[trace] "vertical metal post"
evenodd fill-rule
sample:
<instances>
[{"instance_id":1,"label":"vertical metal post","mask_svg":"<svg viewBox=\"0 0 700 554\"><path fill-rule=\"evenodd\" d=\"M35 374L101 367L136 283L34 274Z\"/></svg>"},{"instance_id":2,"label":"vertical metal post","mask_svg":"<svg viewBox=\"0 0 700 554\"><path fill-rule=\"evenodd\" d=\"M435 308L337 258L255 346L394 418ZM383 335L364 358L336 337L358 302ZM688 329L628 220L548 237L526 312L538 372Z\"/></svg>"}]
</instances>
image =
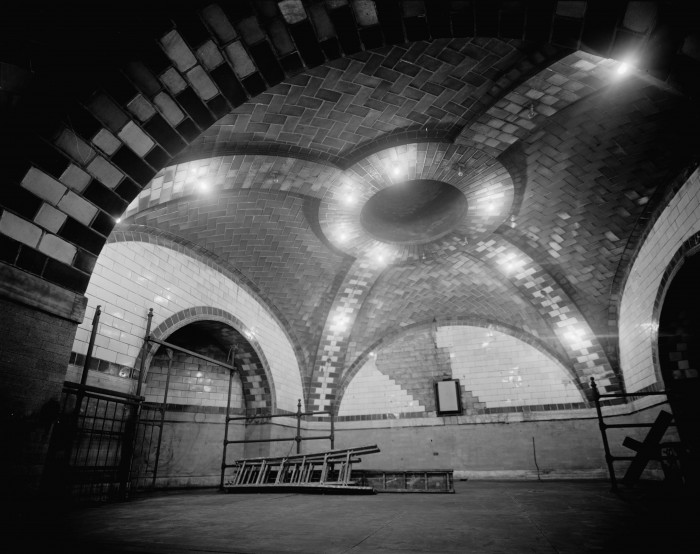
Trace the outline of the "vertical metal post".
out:
<instances>
[{"instance_id":1,"label":"vertical metal post","mask_svg":"<svg viewBox=\"0 0 700 554\"><path fill-rule=\"evenodd\" d=\"M223 451L221 469L220 486L220 490L223 490L224 484L225 473L227 462L227 452L229 429L230 421L229 421L232 390L233 375L235 370L235 361L232 359L232 366L230 370L228 391L226 412L225 413L225 434L223 444Z\"/></svg>"},{"instance_id":2,"label":"vertical metal post","mask_svg":"<svg viewBox=\"0 0 700 554\"><path fill-rule=\"evenodd\" d=\"M146 357L148 350L148 345L153 315L153 308L150 308L148 315L146 333L144 341L140 365L136 396L140 396L144 378Z\"/></svg>"},{"instance_id":3,"label":"vertical metal post","mask_svg":"<svg viewBox=\"0 0 700 554\"><path fill-rule=\"evenodd\" d=\"M164 396L161 408L161 415L159 427L159 434L156 451L153 471L152 486L155 489L162 440L164 423L167 403L170 379L173 360L173 353L171 349L166 349L166 353L169 357L164 394Z\"/></svg>"},{"instance_id":4,"label":"vertical metal post","mask_svg":"<svg viewBox=\"0 0 700 554\"><path fill-rule=\"evenodd\" d=\"M65 450L65 456L66 472L68 472L71 465L71 459L76 449L76 456L80 421L80 415L85 393L85 387L92 356L101 310L101 306L97 305L93 319L91 334L81 377L80 386L76 392L76 396L75 405L71 416L67 423L68 431L66 435ZM69 479L73 478L72 474Z\"/></svg>"},{"instance_id":5,"label":"vertical metal post","mask_svg":"<svg viewBox=\"0 0 700 554\"><path fill-rule=\"evenodd\" d=\"M101 306L97 305L92 323L92 328L87 351L80 383L83 387L86 384L89 368L92 358L92 354L101 312ZM77 410L80 407L78 402Z\"/></svg>"},{"instance_id":6,"label":"vertical metal post","mask_svg":"<svg viewBox=\"0 0 700 554\"><path fill-rule=\"evenodd\" d=\"M298 403L296 416L297 420L297 427L295 439L296 443L296 453L300 455L301 445L301 413L302 415L301 408L301 399L298 399Z\"/></svg>"},{"instance_id":7,"label":"vertical metal post","mask_svg":"<svg viewBox=\"0 0 700 554\"><path fill-rule=\"evenodd\" d=\"M611 490L615 493L617 490L617 483L614 469L613 458L611 453L607 436L607 427L604 421L600 404L600 395L594 377L590 377L590 381L596 408L597 415L605 453L606 464L607 464L611 482Z\"/></svg>"},{"instance_id":8,"label":"vertical metal post","mask_svg":"<svg viewBox=\"0 0 700 554\"><path fill-rule=\"evenodd\" d=\"M130 481L136 438L136 430L140 416L141 406L141 401L137 400L131 407L131 412L124 426L125 430L123 441L122 453L119 466L120 478L120 488L119 495L122 500L128 498L130 486ZM150 307L148 315L146 332L140 365L140 370L136 392L136 396L140 397L143 384L145 369L145 360L148 350L148 343L153 315L153 309Z\"/></svg>"},{"instance_id":9,"label":"vertical metal post","mask_svg":"<svg viewBox=\"0 0 700 554\"><path fill-rule=\"evenodd\" d=\"M330 447L332 451L334 448L334 415L332 410L331 409L330 418Z\"/></svg>"}]
</instances>

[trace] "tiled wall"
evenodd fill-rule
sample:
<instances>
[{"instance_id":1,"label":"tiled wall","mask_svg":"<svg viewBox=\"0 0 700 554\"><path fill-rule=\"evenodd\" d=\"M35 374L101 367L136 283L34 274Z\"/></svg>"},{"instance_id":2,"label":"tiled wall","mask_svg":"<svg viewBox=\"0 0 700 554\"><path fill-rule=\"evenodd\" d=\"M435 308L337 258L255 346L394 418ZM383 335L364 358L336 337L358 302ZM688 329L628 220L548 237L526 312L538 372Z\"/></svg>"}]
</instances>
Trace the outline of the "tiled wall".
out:
<instances>
[{"instance_id":1,"label":"tiled wall","mask_svg":"<svg viewBox=\"0 0 700 554\"><path fill-rule=\"evenodd\" d=\"M215 270L179 252L147 243L121 242L106 245L95 268L86 295L89 299L85 320L76 333L73 351L80 353L86 353L95 306L101 305L103 311L93 354L97 358L132 367L136 361L145 333L148 308L154 308L153 329L173 314L192 306L212 306L227 311L243 322L253 333L269 364L277 395L277 408L296 411L297 399L303 398L300 374L293 348L282 330L262 305L238 285Z\"/></svg>"},{"instance_id":2,"label":"tiled wall","mask_svg":"<svg viewBox=\"0 0 700 554\"><path fill-rule=\"evenodd\" d=\"M336 449L364 445L377 445L381 452L363 458L357 469L370 469L405 470L445 468L454 470L456 479L558 479L587 478L604 479L608 477L600 432L594 410L588 410L576 417L565 416L556 418L525 420L480 421L478 425L461 425L445 424L445 418L423 418L388 422L384 421L340 422L336 425ZM609 429L610 448L615 456L628 456L633 452L621 444L626 436L642 441L648 428ZM608 424L625 423L652 423L662 407L656 406L605 420ZM653 461L647 466L644 477L663 477L658 463ZM628 466L628 462L615 463L615 474L621 479ZM678 439L673 430L668 430L663 440L671 442Z\"/></svg>"},{"instance_id":3,"label":"tiled wall","mask_svg":"<svg viewBox=\"0 0 700 554\"><path fill-rule=\"evenodd\" d=\"M619 327L620 361L627 390L633 392L655 384L658 380L653 355L653 345L657 338L658 322L654 318L654 306L664 273L675 253L690 236L700 231L700 170L697 169L668 205L653 226L634 263L624 289L620 310Z\"/></svg>"},{"instance_id":4,"label":"tiled wall","mask_svg":"<svg viewBox=\"0 0 700 554\"><path fill-rule=\"evenodd\" d=\"M477 327L455 326L444 326L437 330L437 345L449 349L453 377L460 379L462 387L477 397L487 408L531 405L576 403L585 400L564 367L553 359L531 346L513 337L495 330Z\"/></svg>"},{"instance_id":5,"label":"tiled wall","mask_svg":"<svg viewBox=\"0 0 700 554\"><path fill-rule=\"evenodd\" d=\"M88 373L86 384L92 386L128 394L134 394L136 387L136 381L106 372L91 369ZM76 383L81 381L83 370L83 366L70 363L65 376L65 381Z\"/></svg>"},{"instance_id":6,"label":"tiled wall","mask_svg":"<svg viewBox=\"0 0 700 554\"><path fill-rule=\"evenodd\" d=\"M228 394L229 380L228 372L223 368L194 357L179 353L175 353L173 359L168 390L167 404L226 407ZM149 369L146 379L145 398L147 402L162 403L166 384L168 367L168 356L159 355L154 357ZM242 387L239 375L234 373L232 385L231 409L244 408ZM212 352L200 352L205 355L213 358Z\"/></svg>"},{"instance_id":7,"label":"tiled wall","mask_svg":"<svg viewBox=\"0 0 700 554\"><path fill-rule=\"evenodd\" d=\"M338 414L340 416L392 413L398 418L400 413L410 412L425 412L425 406L421 405L416 399L399 385L390 377L379 371L376 366L376 359L373 355L369 359L354 377L345 392Z\"/></svg>"},{"instance_id":8,"label":"tiled wall","mask_svg":"<svg viewBox=\"0 0 700 554\"><path fill-rule=\"evenodd\" d=\"M488 409L546 405L556 409L567 409L584 401L580 391L565 368L558 362L532 346L516 338L493 329L460 325L449 325L431 329L411 330L371 356L346 387L338 416L353 416L373 414L393 414L395 418L408 417L408 413L435 412L433 383L445 377L461 379L465 413L488 413Z\"/></svg>"}]
</instances>

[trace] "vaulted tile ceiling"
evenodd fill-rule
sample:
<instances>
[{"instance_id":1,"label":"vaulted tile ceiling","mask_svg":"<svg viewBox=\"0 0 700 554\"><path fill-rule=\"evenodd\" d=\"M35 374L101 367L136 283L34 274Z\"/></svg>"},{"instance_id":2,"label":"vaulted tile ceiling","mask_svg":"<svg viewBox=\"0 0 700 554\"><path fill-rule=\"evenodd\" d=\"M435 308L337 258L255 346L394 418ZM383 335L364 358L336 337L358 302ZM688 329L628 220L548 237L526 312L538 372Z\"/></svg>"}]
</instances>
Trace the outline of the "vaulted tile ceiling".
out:
<instances>
[{"instance_id":1,"label":"vaulted tile ceiling","mask_svg":"<svg viewBox=\"0 0 700 554\"><path fill-rule=\"evenodd\" d=\"M24 157L17 162L21 199L4 203L16 214L39 209L31 194L47 201L46 179L58 180L98 209L72 212L74 226L58 234L78 249L72 261L50 259L35 273L72 290L84 290L91 267L117 216L123 216L109 240L146 240L180 247L228 270L264 300L297 347L316 408L331 405L341 373L359 364L379 342L405 328L434 320L492 323L504 326L560 359L585 390L590 374L612 389L618 386L616 316L622 284L649 222L697 158L697 105L690 99L698 92L698 22L683 2L499 2L326 0L164 3L146 13L129 3L97 13L69 10L36 23L28 14L17 15L32 32L16 40L30 51L43 79L24 100L22 116L42 125L32 164L44 173L27 177ZM40 31L47 50L58 44L58 52L34 52ZM78 35L64 35L74 25L80 28ZM43 88L57 84L55 98ZM21 267L21 252L9 261Z\"/></svg>"}]
</instances>

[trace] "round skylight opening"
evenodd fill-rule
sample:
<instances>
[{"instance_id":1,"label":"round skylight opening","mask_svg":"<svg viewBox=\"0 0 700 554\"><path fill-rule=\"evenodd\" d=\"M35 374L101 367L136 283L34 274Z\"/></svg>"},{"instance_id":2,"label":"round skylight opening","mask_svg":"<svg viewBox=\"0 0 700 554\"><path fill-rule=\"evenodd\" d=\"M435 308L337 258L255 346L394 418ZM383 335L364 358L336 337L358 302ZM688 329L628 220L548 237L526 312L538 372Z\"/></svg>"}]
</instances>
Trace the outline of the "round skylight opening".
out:
<instances>
[{"instance_id":1,"label":"round skylight opening","mask_svg":"<svg viewBox=\"0 0 700 554\"><path fill-rule=\"evenodd\" d=\"M381 190L366 202L360 214L360 223L367 232L375 238L382 241L396 244L427 243L444 236L460 224L467 210L467 200L461 191L449 184L434 180L408 180Z\"/></svg>"}]
</instances>

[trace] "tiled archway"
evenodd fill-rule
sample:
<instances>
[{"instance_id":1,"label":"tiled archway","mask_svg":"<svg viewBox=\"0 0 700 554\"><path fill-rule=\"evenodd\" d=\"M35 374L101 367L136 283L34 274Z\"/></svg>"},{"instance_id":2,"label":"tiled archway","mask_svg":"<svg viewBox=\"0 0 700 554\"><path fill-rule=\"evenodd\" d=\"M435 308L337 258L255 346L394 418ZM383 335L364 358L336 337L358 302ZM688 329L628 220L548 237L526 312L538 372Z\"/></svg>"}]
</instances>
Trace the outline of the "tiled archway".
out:
<instances>
[{"instance_id":1,"label":"tiled archway","mask_svg":"<svg viewBox=\"0 0 700 554\"><path fill-rule=\"evenodd\" d=\"M176 331L194 322L210 321L221 322L229 326L234 330L237 337L235 359L241 372L240 378L242 383L246 406L252 409L259 409L269 413L274 410L276 403L275 389L268 363L252 332L237 318L231 314L218 308L203 306L199 306L186 309L172 315L159 324L151 333L154 338L167 341L167 337ZM146 373L152 359L159 347L159 344L151 343L145 361ZM140 368L141 353L135 365Z\"/></svg>"}]
</instances>

